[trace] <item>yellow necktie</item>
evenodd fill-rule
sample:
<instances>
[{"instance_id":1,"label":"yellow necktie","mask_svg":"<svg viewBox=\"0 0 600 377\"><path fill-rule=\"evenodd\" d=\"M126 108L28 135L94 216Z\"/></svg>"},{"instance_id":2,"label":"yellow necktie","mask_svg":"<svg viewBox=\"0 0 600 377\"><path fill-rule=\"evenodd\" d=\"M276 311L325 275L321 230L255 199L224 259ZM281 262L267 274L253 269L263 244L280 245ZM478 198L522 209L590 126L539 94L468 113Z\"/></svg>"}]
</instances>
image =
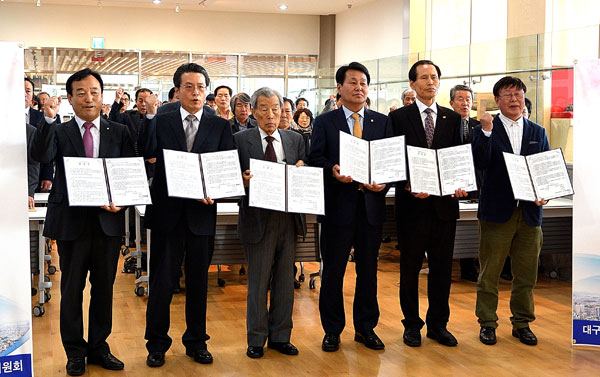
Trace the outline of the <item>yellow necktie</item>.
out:
<instances>
[{"instance_id":1,"label":"yellow necktie","mask_svg":"<svg viewBox=\"0 0 600 377\"><path fill-rule=\"evenodd\" d=\"M358 113L354 113L350 116L354 119L353 132L353 136L357 137L358 138L362 138L362 131L360 123L359 118L360 117Z\"/></svg>"}]
</instances>

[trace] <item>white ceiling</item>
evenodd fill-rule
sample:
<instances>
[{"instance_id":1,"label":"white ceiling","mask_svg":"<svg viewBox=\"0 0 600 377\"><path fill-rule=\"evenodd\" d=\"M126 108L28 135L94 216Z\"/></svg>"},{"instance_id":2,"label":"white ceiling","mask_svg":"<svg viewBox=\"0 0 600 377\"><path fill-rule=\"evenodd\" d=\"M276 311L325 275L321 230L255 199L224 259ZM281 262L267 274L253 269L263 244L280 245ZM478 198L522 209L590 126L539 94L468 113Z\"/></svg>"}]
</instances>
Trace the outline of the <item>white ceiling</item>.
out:
<instances>
[{"instance_id":1,"label":"white ceiling","mask_svg":"<svg viewBox=\"0 0 600 377\"><path fill-rule=\"evenodd\" d=\"M40 0L42 6L47 4L76 5L98 6L99 3L103 7L137 7L161 9L174 9L178 4L182 12L189 10L235 12L245 12L320 15L336 14L347 10L349 5L356 7L376 0L206 0L203 7L202 0L162 0L162 3L157 5L152 3L152 0L127 0L123 1L109 0ZM4 3L29 3L34 7L37 0L4 0ZM286 4L288 9L283 11L278 8L282 4Z\"/></svg>"}]
</instances>

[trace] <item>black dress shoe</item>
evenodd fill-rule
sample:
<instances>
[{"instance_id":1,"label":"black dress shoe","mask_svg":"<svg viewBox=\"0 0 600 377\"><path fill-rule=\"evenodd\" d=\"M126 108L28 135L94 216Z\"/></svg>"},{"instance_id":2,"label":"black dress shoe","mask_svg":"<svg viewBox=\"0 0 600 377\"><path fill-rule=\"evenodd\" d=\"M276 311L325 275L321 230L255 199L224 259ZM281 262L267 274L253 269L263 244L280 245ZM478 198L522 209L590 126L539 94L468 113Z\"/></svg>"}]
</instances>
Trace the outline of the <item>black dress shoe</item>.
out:
<instances>
[{"instance_id":1,"label":"black dress shoe","mask_svg":"<svg viewBox=\"0 0 600 377\"><path fill-rule=\"evenodd\" d=\"M338 350L339 348L340 339L339 335L331 333L326 333L323 339L322 344L322 350L326 352L333 352Z\"/></svg>"},{"instance_id":2,"label":"black dress shoe","mask_svg":"<svg viewBox=\"0 0 600 377\"><path fill-rule=\"evenodd\" d=\"M288 355L298 355L299 352L297 348L292 344L288 342L268 342L268 348L276 350L283 354Z\"/></svg>"},{"instance_id":3,"label":"black dress shoe","mask_svg":"<svg viewBox=\"0 0 600 377\"><path fill-rule=\"evenodd\" d=\"M213 362L213 358L210 352L206 349L198 349L196 350L186 349L186 355L191 357L193 358L195 362L203 364L209 364Z\"/></svg>"},{"instance_id":4,"label":"black dress shoe","mask_svg":"<svg viewBox=\"0 0 600 377\"><path fill-rule=\"evenodd\" d=\"M67 374L71 376L80 376L84 374L86 369L85 358L83 357L76 357L72 358L69 358L66 367Z\"/></svg>"},{"instance_id":5,"label":"black dress shoe","mask_svg":"<svg viewBox=\"0 0 600 377\"><path fill-rule=\"evenodd\" d=\"M479 338L482 343L488 345L493 345L497 343L495 328L486 326L483 326L482 328L481 326Z\"/></svg>"},{"instance_id":6,"label":"black dress shoe","mask_svg":"<svg viewBox=\"0 0 600 377\"><path fill-rule=\"evenodd\" d=\"M521 328L517 329L513 328L512 333L513 336L520 339L521 342L527 345L537 345L538 342L537 338L533 332L531 331L529 327L524 327L526 328Z\"/></svg>"},{"instance_id":7,"label":"black dress shoe","mask_svg":"<svg viewBox=\"0 0 600 377\"><path fill-rule=\"evenodd\" d=\"M105 354L98 356L88 356L88 361L87 359L88 364L93 364L98 365L105 369L110 370L120 370L124 369L124 363L122 362L109 352Z\"/></svg>"},{"instance_id":8,"label":"black dress shoe","mask_svg":"<svg viewBox=\"0 0 600 377\"><path fill-rule=\"evenodd\" d=\"M147 357L146 364L151 367L159 367L165 364L165 353L163 352L150 352Z\"/></svg>"},{"instance_id":9,"label":"black dress shoe","mask_svg":"<svg viewBox=\"0 0 600 377\"><path fill-rule=\"evenodd\" d=\"M427 328L427 337L435 340L439 343L446 346L452 347L457 345L458 343L457 339L445 328Z\"/></svg>"},{"instance_id":10,"label":"black dress shoe","mask_svg":"<svg viewBox=\"0 0 600 377\"><path fill-rule=\"evenodd\" d=\"M420 330L415 328L405 328L403 336L403 340L405 344L411 347L417 347L421 346L421 337Z\"/></svg>"},{"instance_id":11,"label":"black dress shoe","mask_svg":"<svg viewBox=\"0 0 600 377\"><path fill-rule=\"evenodd\" d=\"M247 356L254 359L263 357L264 353L264 351L263 347L257 346L248 346L246 354L247 354Z\"/></svg>"},{"instance_id":12,"label":"black dress shoe","mask_svg":"<svg viewBox=\"0 0 600 377\"><path fill-rule=\"evenodd\" d=\"M384 344L378 336L373 331L364 334L356 331L355 335L354 340L360 343L362 343L368 348L376 350L381 350L385 348Z\"/></svg>"}]
</instances>

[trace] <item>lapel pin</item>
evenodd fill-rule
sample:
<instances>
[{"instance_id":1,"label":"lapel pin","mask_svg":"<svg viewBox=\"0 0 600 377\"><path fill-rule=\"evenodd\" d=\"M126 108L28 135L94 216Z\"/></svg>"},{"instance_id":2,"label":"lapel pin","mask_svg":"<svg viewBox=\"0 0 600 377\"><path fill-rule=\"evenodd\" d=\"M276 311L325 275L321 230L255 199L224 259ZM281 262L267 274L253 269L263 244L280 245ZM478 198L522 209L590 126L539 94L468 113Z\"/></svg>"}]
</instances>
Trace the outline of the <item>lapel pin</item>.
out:
<instances>
[{"instance_id":1,"label":"lapel pin","mask_svg":"<svg viewBox=\"0 0 600 377\"><path fill-rule=\"evenodd\" d=\"M374 121L375 120L371 119L370 122L373 123Z\"/></svg>"},{"instance_id":2,"label":"lapel pin","mask_svg":"<svg viewBox=\"0 0 600 377\"><path fill-rule=\"evenodd\" d=\"M443 119L446 119L446 116L442 116Z\"/></svg>"},{"instance_id":3,"label":"lapel pin","mask_svg":"<svg viewBox=\"0 0 600 377\"><path fill-rule=\"evenodd\" d=\"M107 127L107 130L111 129Z\"/></svg>"}]
</instances>

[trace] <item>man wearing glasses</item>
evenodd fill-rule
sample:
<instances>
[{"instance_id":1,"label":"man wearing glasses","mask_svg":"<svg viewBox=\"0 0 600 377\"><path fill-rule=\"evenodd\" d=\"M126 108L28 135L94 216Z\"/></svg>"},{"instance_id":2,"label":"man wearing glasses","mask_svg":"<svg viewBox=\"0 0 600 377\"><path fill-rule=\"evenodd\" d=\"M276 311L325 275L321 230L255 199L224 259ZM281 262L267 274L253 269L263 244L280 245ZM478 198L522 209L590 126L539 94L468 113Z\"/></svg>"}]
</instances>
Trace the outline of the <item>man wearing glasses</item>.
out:
<instances>
[{"instance_id":1,"label":"man wearing glasses","mask_svg":"<svg viewBox=\"0 0 600 377\"><path fill-rule=\"evenodd\" d=\"M157 367L164 365L166 351L170 348L172 341L168 334L170 319L170 305L173 293L180 276L180 269L184 258L186 293L186 329L182 338L187 354L200 364L212 363L213 359L205 342L210 338L206 332L207 278L214 247L217 208L210 198L199 200L169 197L167 188L163 149L197 153L205 153L234 149L230 124L225 120L203 110L207 87L210 83L208 74L204 68L194 63L182 64L174 74L173 82L181 102L179 110L156 115L159 99L154 95L146 97L147 115L139 142L145 158L156 158L156 172L151 186L152 204L146 210L145 225L151 230L152 256L150 260L149 296L146 315L147 365Z\"/></svg>"},{"instance_id":2,"label":"man wearing glasses","mask_svg":"<svg viewBox=\"0 0 600 377\"><path fill-rule=\"evenodd\" d=\"M526 86L519 78L507 76L499 80L493 87L493 94L501 113L494 118L486 113L480 119L481 125L474 128L472 144L475 166L483 171L483 176L478 213L480 236L480 244L479 255L481 270L477 287L476 313L480 327L480 340L483 344L492 345L497 341L495 331L498 319L496 312L498 304L498 281L507 255L511 256L513 277L510 303L512 330L512 335L527 345L537 345L537 338L529 327L529 323L535 320L534 309L533 291L537 278L538 259L542 243L542 205L548 203L543 199L534 203L515 200L503 156L503 152L527 156L549 150L549 144L544 128L530 121L522 116Z\"/></svg>"}]
</instances>

